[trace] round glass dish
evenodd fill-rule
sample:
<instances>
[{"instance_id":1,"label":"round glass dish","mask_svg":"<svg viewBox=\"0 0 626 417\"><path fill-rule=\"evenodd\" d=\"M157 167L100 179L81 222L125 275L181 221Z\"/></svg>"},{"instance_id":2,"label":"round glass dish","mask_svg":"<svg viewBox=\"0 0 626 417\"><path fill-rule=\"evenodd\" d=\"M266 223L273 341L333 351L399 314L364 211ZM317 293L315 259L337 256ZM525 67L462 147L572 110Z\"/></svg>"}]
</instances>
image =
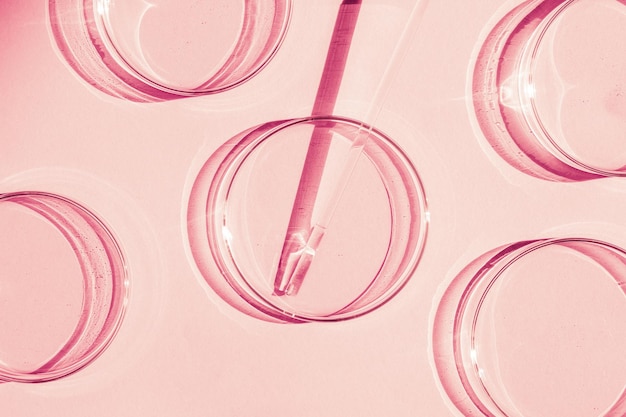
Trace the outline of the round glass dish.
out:
<instances>
[{"instance_id":1,"label":"round glass dish","mask_svg":"<svg viewBox=\"0 0 626 417\"><path fill-rule=\"evenodd\" d=\"M90 363L104 351L118 330L126 307L129 287L123 255L113 236L102 222L84 207L66 198L41 192L0 193L0 220L2 232L0 240L0 361L0 382L41 382L57 379L77 371Z\"/></svg>"},{"instance_id":2,"label":"round glass dish","mask_svg":"<svg viewBox=\"0 0 626 417\"><path fill-rule=\"evenodd\" d=\"M626 251L609 243L585 238L560 238L519 242L492 250L473 261L448 286L437 308L433 328L433 349L435 366L444 390L454 405L466 416L544 417L562 415L581 417L622 417L626 411L626 358L623 353L626 342L626 296L624 292L626 273Z\"/></svg>"},{"instance_id":3,"label":"round glass dish","mask_svg":"<svg viewBox=\"0 0 626 417\"><path fill-rule=\"evenodd\" d=\"M58 47L67 62L86 81L106 93L135 101L157 101L180 97L215 93L229 89L249 79L265 66L281 44L288 25L291 9L291 0L154 0L149 2L142 0L49 0L48 7L52 33Z\"/></svg>"},{"instance_id":4,"label":"round glass dish","mask_svg":"<svg viewBox=\"0 0 626 417\"><path fill-rule=\"evenodd\" d=\"M397 293L414 271L424 246L428 219L425 196L417 173L402 151L385 135L356 121L335 117L315 117L272 122L250 129L231 139L208 159L193 183L187 217L187 225L191 252L202 275L215 291L233 306L256 317L292 322L344 320L365 314L384 303Z\"/></svg>"},{"instance_id":5,"label":"round glass dish","mask_svg":"<svg viewBox=\"0 0 626 417\"><path fill-rule=\"evenodd\" d=\"M617 40L626 38L626 3L622 0L529 0L521 3L502 18L487 36L478 54L472 82L474 110L483 133L494 149L512 165L530 174L547 179L559 181L582 180L610 176L626 176L626 148L622 145L626 139L626 86L623 75L626 70L626 55Z\"/></svg>"}]
</instances>

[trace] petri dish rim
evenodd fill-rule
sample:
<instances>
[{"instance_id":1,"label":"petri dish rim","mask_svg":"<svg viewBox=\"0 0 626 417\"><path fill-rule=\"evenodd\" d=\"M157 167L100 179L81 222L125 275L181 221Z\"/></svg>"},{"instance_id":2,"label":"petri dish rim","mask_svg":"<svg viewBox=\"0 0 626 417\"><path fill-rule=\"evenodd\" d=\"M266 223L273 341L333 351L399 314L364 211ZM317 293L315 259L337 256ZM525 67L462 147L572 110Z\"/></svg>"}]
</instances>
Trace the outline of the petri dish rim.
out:
<instances>
[{"instance_id":1,"label":"petri dish rim","mask_svg":"<svg viewBox=\"0 0 626 417\"><path fill-rule=\"evenodd\" d=\"M563 161L586 172L603 176L626 176L626 171L622 170L606 169L588 164L582 159L569 152L560 145L544 124L538 110L537 105L536 97L531 95L528 99L528 106L522 104L521 109L529 108L531 112L524 112L524 116L530 126L534 125L544 134L538 135L538 139L556 156ZM527 84L530 88L534 88L533 78L536 61L535 59L549 29L556 19L566 12L568 8L581 0L565 0L548 16L544 20L537 28L537 34L533 41L529 41L529 47L525 48L520 60L527 63L525 67L519 70L523 74L527 74ZM526 98L526 95L521 95L522 98ZM520 83L523 81L520 76Z\"/></svg>"},{"instance_id":2,"label":"petri dish rim","mask_svg":"<svg viewBox=\"0 0 626 417\"><path fill-rule=\"evenodd\" d=\"M537 63L535 59L552 24L571 7L584 0L527 0L510 9L491 29L480 48L471 76L473 112L483 133L498 153L506 152L505 158L523 171L553 180L583 180L604 177L626 177L626 168L613 169L595 166L567 151L543 123L535 96L524 93L535 88L534 77ZM501 84L507 79L515 79L511 86L515 103L511 105L503 102L503 97L511 97L503 91ZM502 68L508 60L514 68ZM509 49L508 43L518 45Z\"/></svg>"},{"instance_id":3,"label":"petri dish rim","mask_svg":"<svg viewBox=\"0 0 626 417\"><path fill-rule=\"evenodd\" d=\"M217 213L212 220L207 221L207 235L213 258L232 289L254 307L263 313L271 316L276 319L292 322L320 322L339 321L359 317L381 306L391 299L402 289L416 269L424 249L428 226L428 208L423 186L416 169L401 149L388 137L376 129L372 129L372 133L387 146L402 163L402 167L411 177L414 193L409 193L414 198L420 214L418 235L408 263L394 283L383 295L376 297L376 301L351 311L350 307L366 295L378 278L374 277L366 289L352 301L334 313L321 316L288 311L274 303L261 293L246 279L237 266L228 244L224 244L224 239L220 239L215 231L224 226L227 213L218 207L225 207L229 192L235 176L246 159L258 147L276 133L295 125L310 123L325 123L340 124L356 128L369 128L356 120L335 116L318 116L291 119L267 124L272 126L262 132L258 137L254 137L255 128L239 142L238 146L245 143L234 155L230 154L225 158L212 182L207 203L207 212ZM373 164L378 168L369 155L364 152ZM392 215L395 210L388 201ZM381 270L385 263L389 254L386 254ZM393 239L393 232L390 238L390 246ZM378 170L379 177L384 175ZM383 180L388 193L387 183ZM238 272L233 274L233 268Z\"/></svg>"},{"instance_id":4,"label":"petri dish rim","mask_svg":"<svg viewBox=\"0 0 626 417\"><path fill-rule=\"evenodd\" d=\"M95 328L84 328L78 338L72 343L62 346L58 352L50 355L50 360L39 368L29 372L17 372L6 366L0 365L0 382L37 383L52 381L69 375L76 372L89 365L103 353L113 340L121 327L126 310L130 293L130 284L125 256L112 230L98 216L81 204L69 198L56 194L40 191L17 191L13 192L0 193L0 204L11 203L22 205L18 200L25 198L32 198L35 204L43 205L49 200L76 211L77 215L85 221L95 234L102 245L107 258L107 266L111 268L111 299L108 305L107 311L100 311L100 314L107 314L101 327ZM66 355L71 354L72 349L80 345L82 337L91 330L95 330L97 335L85 352L70 360L65 356L59 356L64 350ZM45 215L52 213L56 215L61 215L53 208L47 207L41 210L46 214L39 213L34 208L23 206L28 210L32 211L45 220L65 237L64 231ZM81 267L84 287L94 278L86 277L83 257L76 253L77 260ZM81 323L93 310L81 312L77 330ZM94 275L102 272L95 270ZM98 285L93 281L91 286ZM83 244L86 239L80 239ZM94 300L85 300L89 302Z\"/></svg>"},{"instance_id":5,"label":"petri dish rim","mask_svg":"<svg viewBox=\"0 0 626 417\"><path fill-rule=\"evenodd\" d=\"M211 86L212 79L205 80L204 84L209 84L204 88L178 88L166 85L166 83L155 81L138 69L134 67L117 47L112 32L107 5L110 0L81 0L87 3L93 3L97 32L106 46L107 51L111 54L117 63L131 76L151 87L168 94L172 94L180 96L191 96L220 93L239 86L257 75L272 59L279 49L285 38L291 20L292 10L292 0L251 0L256 2L263 1L282 5L281 13L283 17L280 26L280 33L268 48L269 52L261 54L262 58L259 63L246 70L245 75L227 83ZM238 42L242 40L242 32L229 51L233 52ZM211 77L212 78L220 74L225 69L222 65ZM230 57L224 56L221 64L226 63ZM246 5L250 0L245 0Z\"/></svg>"},{"instance_id":6,"label":"petri dish rim","mask_svg":"<svg viewBox=\"0 0 626 417\"><path fill-rule=\"evenodd\" d=\"M472 414L477 411L487 416L508 416L498 401L484 384L479 372L480 362L472 353L476 348L478 342L476 333L481 309L495 283L519 260L537 251L553 245L560 245L576 251L576 247L571 246L597 247L605 252L600 255L616 254L624 267L626 267L626 250L614 244L599 239L582 237L567 237L563 238L551 238L522 241L500 247L488 252L475 260L459 273L446 290L438 305L434 320L433 335L433 350L436 371L445 391L461 412ZM615 396L613 403L608 406L604 412L600 411L597 417L618 417L626 410L626 389ZM620 285L621 290L624 294L623 283L597 259L589 254L581 252ZM444 357L453 363L446 364L438 361ZM449 308L449 302L455 303L456 308Z\"/></svg>"}]
</instances>

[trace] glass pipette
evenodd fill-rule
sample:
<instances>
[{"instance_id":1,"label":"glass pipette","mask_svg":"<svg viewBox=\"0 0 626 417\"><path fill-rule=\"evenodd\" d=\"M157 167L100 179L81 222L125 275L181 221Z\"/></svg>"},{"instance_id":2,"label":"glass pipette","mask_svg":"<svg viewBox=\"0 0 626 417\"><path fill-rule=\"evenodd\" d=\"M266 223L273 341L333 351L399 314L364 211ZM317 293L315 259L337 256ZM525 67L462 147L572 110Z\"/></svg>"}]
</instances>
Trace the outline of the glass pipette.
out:
<instances>
[{"instance_id":1,"label":"glass pipette","mask_svg":"<svg viewBox=\"0 0 626 417\"><path fill-rule=\"evenodd\" d=\"M316 196L318 191L331 138L327 130L313 133L309 146L283 246L274 283L274 295L295 295L300 288L337 206L348 184L353 171L367 143L375 122L382 110L387 95L425 12L428 0L417 0L390 58L387 66L375 91L359 130L354 139L330 198L322 209L318 220L313 225L311 219ZM343 1L342 7L361 2ZM324 84L324 75L318 91L318 100ZM328 53L326 66L333 64ZM338 74L343 74L344 61ZM313 116L318 115L315 111L317 106L314 106ZM331 51L334 46L331 41ZM341 78L332 80L338 82Z\"/></svg>"}]
</instances>

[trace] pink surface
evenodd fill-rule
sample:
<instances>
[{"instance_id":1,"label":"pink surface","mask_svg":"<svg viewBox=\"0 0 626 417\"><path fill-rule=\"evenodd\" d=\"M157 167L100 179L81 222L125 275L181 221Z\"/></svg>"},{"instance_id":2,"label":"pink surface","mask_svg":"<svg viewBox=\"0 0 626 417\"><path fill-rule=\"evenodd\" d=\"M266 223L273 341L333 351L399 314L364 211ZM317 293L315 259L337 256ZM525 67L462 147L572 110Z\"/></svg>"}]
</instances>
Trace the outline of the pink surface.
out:
<instances>
[{"instance_id":1,"label":"pink surface","mask_svg":"<svg viewBox=\"0 0 626 417\"><path fill-rule=\"evenodd\" d=\"M519 2L488 0L477 2L432 1L375 126L394 139L414 163L424 185L430 213L429 234L420 264L406 286L388 304L365 316L344 322L288 325L265 322L245 315L217 296L198 271L187 244L185 212L195 175L215 149L240 132L264 122L311 115L339 4L338 0L294 1L292 20L285 41L271 62L250 81L220 94L153 103L137 103L109 96L79 78L57 50L47 23L45 0L0 1L0 192L34 189L66 195L90 208L114 230L126 255L132 287L127 314L117 337L103 355L82 371L57 381L38 384L0 383L1 414L9 416L294 416L460 416L442 389L433 365L431 335L434 310L445 288L464 267L480 255L504 244L534 238L585 235L626 247L626 183L617 177L578 182L547 181L525 174L504 161L483 136L471 110L471 73L481 42L499 18ZM362 119L413 3L407 0L364 0L335 106L335 114ZM601 316L606 309L577 309L569 302L552 311L546 301L536 313L556 314L564 310L588 311ZM613 93L606 105L621 115L619 96ZM575 285L570 291L582 301L588 285ZM511 372L537 371L537 362L528 368L516 363ZM610 326L591 334L600 339L613 335ZM526 317L508 305L518 323ZM585 80L589 73L582 67L578 80ZM612 347L623 352L623 345L616 341ZM621 129L613 117L610 129ZM620 385L612 373L611 387ZM59 249L58 259L68 254Z\"/></svg>"}]
</instances>

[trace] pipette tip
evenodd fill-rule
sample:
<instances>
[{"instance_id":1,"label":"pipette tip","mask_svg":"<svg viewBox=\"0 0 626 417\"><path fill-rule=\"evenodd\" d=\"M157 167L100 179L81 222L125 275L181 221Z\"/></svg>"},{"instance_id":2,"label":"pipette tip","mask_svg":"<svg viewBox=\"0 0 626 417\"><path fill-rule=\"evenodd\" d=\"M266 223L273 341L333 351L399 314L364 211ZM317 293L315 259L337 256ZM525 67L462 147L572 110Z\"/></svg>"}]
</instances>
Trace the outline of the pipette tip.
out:
<instances>
[{"instance_id":1,"label":"pipette tip","mask_svg":"<svg viewBox=\"0 0 626 417\"><path fill-rule=\"evenodd\" d=\"M281 296L297 294L311 265L325 231L325 228L316 224L308 233L298 232L289 234L282 251L277 272L274 283L274 295Z\"/></svg>"}]
</instances>

